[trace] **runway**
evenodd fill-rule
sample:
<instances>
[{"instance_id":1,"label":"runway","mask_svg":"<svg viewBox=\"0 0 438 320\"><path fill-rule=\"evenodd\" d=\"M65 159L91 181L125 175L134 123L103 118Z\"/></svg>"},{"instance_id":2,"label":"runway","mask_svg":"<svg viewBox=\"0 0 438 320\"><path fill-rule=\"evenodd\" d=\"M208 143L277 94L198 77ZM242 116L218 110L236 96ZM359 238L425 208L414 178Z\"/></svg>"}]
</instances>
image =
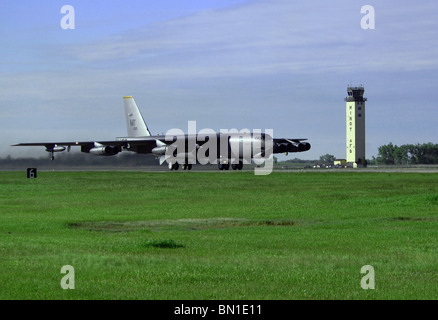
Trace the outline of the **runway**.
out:
<instances>
[{"instance_id":1,"label":"runway","mask_svg":"<svg viewBox=\"0 0 438 320\"><path fill-rule=\"evenodd\" d=\"M38 171L63 171L67 172L82 171L128 171L151 172L167 172L171 173L180 172L185 172L189 173L196 172L221 172L225 173L254 172L255 165L245 165L242 170L233 170L231 169L222 171L218 170L217 165L194 165L191 170L169 170L167 165L157 166L159 165L137 166L76 166L54 165L44 165L40 166L37 166ZM280 173L300 173L304 172L313 173L338 173L346 172L368 173L366 172L375 173L438 173L438 165L395 166L370 166L366 168L359 168L355 169L351 168L307 168L279 165L274 166L273 172ZM19 166L14 167L0 168L0 171L26 171L27 167Z\"/></svg>"}]
</instances>

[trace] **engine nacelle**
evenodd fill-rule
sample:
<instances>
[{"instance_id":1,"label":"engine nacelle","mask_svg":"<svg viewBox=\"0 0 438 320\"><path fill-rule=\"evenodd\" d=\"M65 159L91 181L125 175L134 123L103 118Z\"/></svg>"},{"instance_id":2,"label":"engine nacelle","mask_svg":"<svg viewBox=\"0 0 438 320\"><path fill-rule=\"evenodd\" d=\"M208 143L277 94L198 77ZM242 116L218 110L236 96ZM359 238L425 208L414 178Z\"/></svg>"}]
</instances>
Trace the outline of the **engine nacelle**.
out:
<instances>
[{"instance_id":1,"label":"engine nacelle","mask_svg":"<svg viewBox=\"0 0 438 320\"><path fill-rule=\"evenodd\" d=\"M119 148L112 146L100 146L98 147L90 148L89 153L99 156L110 156L118 154L120 150L119 149Z\"/></svg>"},{"instance_id":2,"label":"engine nacelle","mask_svg":"<svg viewBox=\"0 0 438 320\"><path fill-rule=\"evenodd\" d=\"M157 155L165 155L168 146L158 146L154 148L150 151L154 154Z\"/></svg>"},{"instance_id":3,"label":"engine nacelle","mask_svg":"<svg viewBox=\"0 0 438 320\"><path fill-rule=\"evenodd\" d=\"M66 148L62 146L56 146L52 147L46 148L46 151L49 152L61 152L65 150L66 150Z\"/></svg>"},{"instance_id":4,"label":"engine nacelle","mask_svg":"<svg viewBox=\"0 0 438 320\"><path fill-rule=\"evenodd\" d=\"M311 147L310 143L305 142L301 142L291 141L290 142L286 142L278 143L274 146L274 151L275 153L296 152L301 152L309 150Z\"/></svg>"},{"instance_id":5,"label":"engine nacelle","mask_svg":"<svg viewBox=\"0 0 438 320\"><path fill-rule=\"evenodd\" d=\"M302 143L299 143L298 147L300 151L306 151L310 149L311 147L310 143L304 142L300 142Z\"/></svg>"}]
</instances>

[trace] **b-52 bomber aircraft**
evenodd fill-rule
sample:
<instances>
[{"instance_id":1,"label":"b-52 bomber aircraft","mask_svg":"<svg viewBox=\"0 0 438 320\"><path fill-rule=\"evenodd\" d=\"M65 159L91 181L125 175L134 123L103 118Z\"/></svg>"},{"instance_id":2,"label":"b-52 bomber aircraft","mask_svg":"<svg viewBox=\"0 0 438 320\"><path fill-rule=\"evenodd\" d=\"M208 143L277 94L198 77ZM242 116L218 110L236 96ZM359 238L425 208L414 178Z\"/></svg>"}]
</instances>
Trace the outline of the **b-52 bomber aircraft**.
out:
<instances>
[{"instance_id":1,"label":"b-52 bomber aircraft","mask_svg":"<svg viewBox=\"0 0 438 320\"><path fill-rule=\"evenodd\" d=\"M184 170L190 170L193 164L217 163L219 170L228 170L230 166L234 170L241 170L244 163L248 164L258 158L268 157L276 153L301 152L309 150L311 146L305 139L272 138L268 133L240 132L209 132L205 135L200 132L188 135L181 131L176 134L154 135L150 132L132 96L124 96L124 104L128 136L109 141L83 141L61 142L21 143L12 146L44 146L47 152L51 153L51 160L54 160L54 152L70 151L71 147L77 146L81 147L81 152L93 154L99 156L113 156L123 151L131 151L140 154L149 154L160 158L160 165L167 161L170 170L178 170L180 164Z\"/></svg>"}]
</instances>

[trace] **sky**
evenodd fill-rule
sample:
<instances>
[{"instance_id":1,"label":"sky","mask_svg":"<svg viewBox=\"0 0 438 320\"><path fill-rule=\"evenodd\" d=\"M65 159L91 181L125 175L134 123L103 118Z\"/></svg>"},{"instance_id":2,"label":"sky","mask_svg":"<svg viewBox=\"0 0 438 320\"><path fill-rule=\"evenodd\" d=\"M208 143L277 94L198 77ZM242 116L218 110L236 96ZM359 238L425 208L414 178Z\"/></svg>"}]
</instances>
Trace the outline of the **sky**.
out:
<instances>
[{"instance_id":1,"label":"sky","mask_svg":"<svg viewBox=\"0 0 438 320\"><path fill-rule=\"evenodd\" d=\"M122 1L82 0L55 1L5 0L0 2L0 157L49 156L43 148L10 146L22 142L111 140L126 135L122 96L133 95L152 133L166 133L168 129L177 128L187 132L188 121L196 121L197 129L272 129L277 138L308 138L312 146L310 151L279 158L317 159L327 152L339 158L346 158L345 96L348 85L365 86L366 108L366 158L377 156L379 146L392 142L396 144L438 142L437 82L438 78L438 2L427 0L418 1L320 0L299 1L285 0L212 0L194 1L174 0L154 1L126 0ZM63 29L60 22L67 14L60 11L65 4L74 7L74 29ZM361 12L362 6L372 6L374 10L374 29L363 28L371 12Z\"/></svg>"}]
</instances>

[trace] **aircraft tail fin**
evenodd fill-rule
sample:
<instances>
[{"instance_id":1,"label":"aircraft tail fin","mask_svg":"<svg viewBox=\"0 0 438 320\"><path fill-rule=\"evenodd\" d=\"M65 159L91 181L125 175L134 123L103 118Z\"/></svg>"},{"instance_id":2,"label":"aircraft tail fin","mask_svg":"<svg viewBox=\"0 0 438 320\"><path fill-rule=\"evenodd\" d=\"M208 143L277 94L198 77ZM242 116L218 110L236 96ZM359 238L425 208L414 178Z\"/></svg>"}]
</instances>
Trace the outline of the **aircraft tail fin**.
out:
<instances>
[{"instance_id":1,"label":"aircraft tail fin","mask_svg":"<svg viewBox=\"0 0 438 320\"><path fill-rule=\"evenodd\" d=\"M124 103L125 113L127 124L127 129L128 137L141 137L152 136L137 106L133 97L131 96L124 96Z\"/></svg>"}]
</instances>

